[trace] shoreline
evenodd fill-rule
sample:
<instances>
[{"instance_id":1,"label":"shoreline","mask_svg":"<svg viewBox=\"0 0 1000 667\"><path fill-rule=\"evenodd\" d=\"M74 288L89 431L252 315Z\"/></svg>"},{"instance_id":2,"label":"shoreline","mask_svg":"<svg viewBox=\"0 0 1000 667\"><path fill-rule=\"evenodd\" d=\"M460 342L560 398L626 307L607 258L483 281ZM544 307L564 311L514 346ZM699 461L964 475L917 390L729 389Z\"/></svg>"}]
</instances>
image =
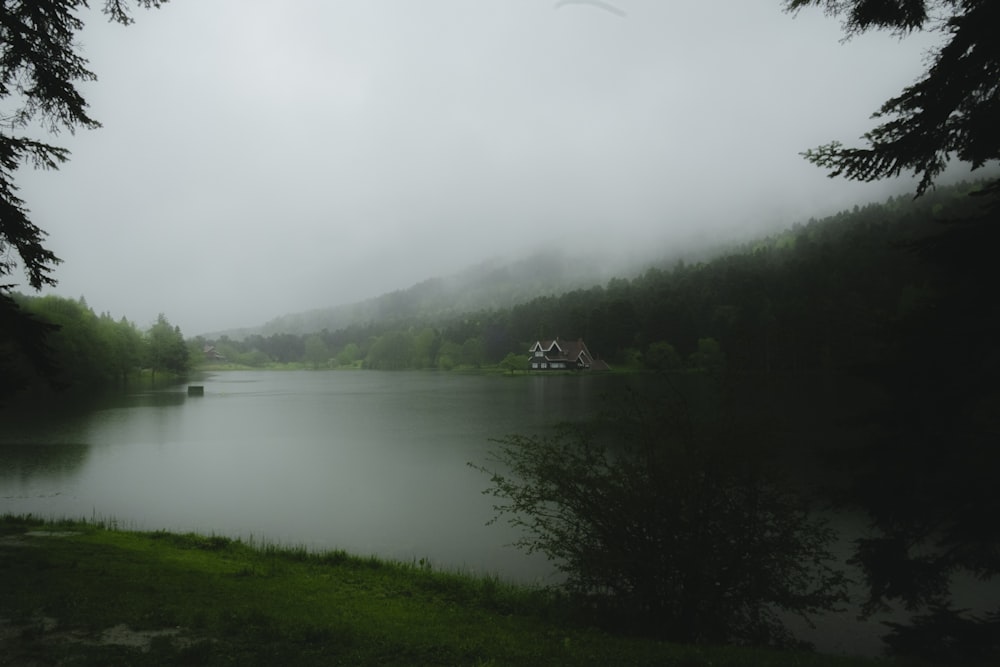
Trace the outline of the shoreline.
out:
<instances>
[{"instance_id":1,"label":"shoreline","mask_svg":"<svg viewBox=\"0 0 1000 667\"><path fill-rule=\"evenodd\" d=\"M10 515L0 517L0 559L8 581L0 595L0 641L12 664L57 663L72 657L74 664L100 664L141 659L144 664L332 664L453 664L486 665L526 664L749 665L840 667L881 664L885 662L804 652L730 647L683 646L649 639L611 635L594 628L558 595L541 588L506 583L498 578L435 571L424 561L405 563L350 555L344 551L311 552L303 547L255 544L218 536L120 530L112 522L58 521Z\"/></svg>"}]
</instances>

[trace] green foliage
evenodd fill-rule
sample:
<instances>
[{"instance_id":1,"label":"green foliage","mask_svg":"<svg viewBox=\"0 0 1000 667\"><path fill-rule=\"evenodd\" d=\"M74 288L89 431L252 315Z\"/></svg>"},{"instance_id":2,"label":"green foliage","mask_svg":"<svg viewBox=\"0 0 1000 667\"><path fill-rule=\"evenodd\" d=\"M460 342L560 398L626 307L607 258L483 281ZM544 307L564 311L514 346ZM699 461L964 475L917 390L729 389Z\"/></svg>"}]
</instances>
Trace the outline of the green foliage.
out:
<instances>
[{"instance_id":1,"label":"green foliage","mask_svg":"<svg viewBox=\"0 0 1000 667\"><path fill-rule=\"evenodd\" d=\"M336 355L336 360L339 365L344 366L352 366L361 356L359 347L356 343L350 342L344 346L342 350Z\"/></svg>"},{"instance_id":2,"label":"green foliage","mask_svg":"<svg viewBox=\"0 0 1000 667\"><path fill-rule=\"evenodd\" d=\"M586 605L595 606L623 627L686 642L787 643L790 639L776 612L782 610L807 616L845 601L843 575L829 564L834 560L827 547L833 536L777 474L777 467L757 449L749 428L720 427L719 415L710 408L704 416L676 396L647 404L632 395L601 429L565 425L552 434L541 436L512 435L501 439L487 466L472 466L490 475L489 493L498 499L496 520L504 518L525 532L515 544L529 552L544 552L566 576L565 588Z\"/></svg>"},{"instance_id":3,"label":"green foliage","mask_svg":"<svg viewBox=\"0 0 1000 667\"><path fill-rule=\"evenodd\" d=\"M214 348L215 355L214 359L204 359L208 363L214 363L233 364L237 366L258 367L263 367L272 362L271 357L256 347L247 346L238 341L231 341L225 335L212 345L205 340L201 340L196 353L192 355L192 359L203 359L203 350L206 344Z\"/></svg>"},{"instance_id":4,"label":"green foliage","mask_svg":"<svg viewBox=\"0 0 1000 667\"><path fill-rule=\"evenodd\" d=\"M305 363L309 364L315 369L328 365L331 357L330 351L322 337L318 334L314 334L305 339L305 350L303 360Z\"/></svg>"},{"instance_id":5,"label":"green foliage","mask_svg":"<svg viewBox=\"0 0 1000 667\"><path fill-rule=\"evenodd\" d=\"M733 248L708 261L650 268L637 276L609 281L607 285L536 298L514 306L468 313L434 316L432 311L409 318L375 320L320 334L330 350L348 349L369 368L458 368L499 364L507 354L536 339L557 335L582 336L592 353L614 365L639 369L653 358L653 366L662 364L653 345L668 340L684 366L703 363L699 339L714 339L725 354L726 369L755 372L841 372L882 359L886 351L885 331L910 309L933 309L941 293L940 276L906 248L918 240L938 238L942 228L938 221L973 215L983 200L966 196L980 185L963 183L929 191L918 200L903 196L797 225L774 236ZM305 335L250 336L241 341L227 340L241 354L257 348L279 364L303 360Z\"/></svg>"},{"instance_id":6,"label":"green foliage","mask_svg":"<svg viewBox=\"0 0 1000 667\"><path fill-rule=\"evenodd\" d=\"M593 285L597 275L593 262L579 262L558 251L543 251L508 264L497 261L487 261L467 269L454 276L428 279L404 290L399 290L360 302L278 317L261 327L259 334L265 338L278 333L288 333L300 336L323 330L338 331L373 328L382 331L402 324L420 326L442 322L485 308L492 310L507 309L530 300ZM450 338L461 343L468 335ZM360 343L365 338L355 335L352 339ZM333 348L344 344L341 340Z\"/></svg>"},{"instance_id":7,"label":"green foliage","mask_svg":"<svg viewBox=\"0 0 1000 667\"><path fill-rule=\"evenodd\" d=\"M487 362L486 348L483 339L477 336L468 338L462 343L460 355L460 363L463 365L477 368Z\"/></svg>"},{"instance_id":8,"label":"green foliage","mask_svg":"<svg viewBox=\"0 0 1000 667\"><path fill-rule=\"evenodd\" d=\"M186 340L185 343L188 349L188 357L192 368L203 365L210 360L206 358L205 348L206 344L205 339L201 336Z\"/></svg>"},{"instance_id":9,"label":"green foliage","mask_svg":"<svg viewBox=\"0 0 1000 667\"><path fill-rule=\"evenodd\" d=\"M509 371L512 375L517 371L527 371L529 366L529 361L527 355L523 353L519 354L511 352L499 364L500 368Z\"/></svg>"},{"instance_id":10,"label":"green foliage","mask_svg":"<svg viewBox=\"0 0 1000 667\"><path fill-rule=\"evenodd\" d=\"M681 359L675 348L669 343L665 341L658 341L650 344L643 356L643 364L646 368L659 371L674 371L679 369L682 364Z\"/></svg>"},{"instance_id":11,"label":"green foliage","mask_svg":"<svg viewBox=\"0 0 1000 667\"><path fill-rule=\"evenodd\" d=\"M40 130L53 134L61 130L92 129L100 124L88 115L86 102L77 86L92 81L97 77L87 68L88 62L77 53L83 22L78 14L87 6L86 0L40 0L29 2L2 0L0 4L0 42L3 46L3 56L0 60L0 102L3 106L2 120L6 129L0 136L0 317L5 325L0 342L0 367L15 371L18 384L25 382L24 362L28 363L33 371L48 376L55 371L39 342L31 342L27 332L43 337L47 330L14 304L8 279L18 268L22 268L33 290L57 283L51 272L60 261L44 242L46 233L31 221L26 203L19 197L14 174L27 163L37 168L56 169L68 159L69 153L65 148L49 144L32 137L29 132ZM106 0L103 4L105 14L112 20L124 24L132 21L124 0ZM164 0L138 0L141 7L160 6ZM8 393L14 381L4 378L0 392ZM82 358L64 358L63 363L87 364ZM85 346L85 340L72 337L58 342L70 346L70 338ZM75 317L68 313L69 323L75 323ZM71 373L84 372L78 368Z\"/></svg>"},{"instance_id":12,"label":"green foliage","mask_svg":"<svg viewBox=\"0 0 1000 667\"><path fill-rule=\"evenodd\" d=\"M631 347L628 347L621 350L618 356L618 363L622 364L623 367L632 370L638 370L644 367L643 355L639 350Z\"/></svg>"},{"instance_id":13,"label":"green foliage","mask_svg":"<svg viewBox=\"0 0 1000 667\"><path fill-rule=\"evenodd\" d=\"M868 612L878 609L887 601L902 601L911 610L923 610L910 627L896 625L888 640L895 653L944 659L998 661L1000 645L995 639L1000 620L1000 605L988 616L976 618L951 606L950 583L958 571L986 580L1000 575L1000 534L996 520L1000 502L995 472L1000 468L996 445L998 431L996 377L1000 368L995 342L1000 332L1000 313L989 287L995 284L995 250L1000 239L1000 180L994 179L960 207L953 202L932 202L930 216L948 222L947 232L907 243L923 260L921 280L894 282L896 301L875 319L884 346L880 354L869 357L865 373L879 383L889 400L871 422L877 434L852 456L852 500L866 509L872 521L873 535L858 542L855 560L863 570L869 590ZM916 194L927 197L936 178L957 158L977 169L1000 162L1000 135L997 131L1000 44L995 34L1000 18L1000 4L993 0L909 0L905 2L874 2L867 0L786 0L788 9L820 4L831 14L844 15L848 36L883 28L900 34L932 28L945 36L926 58L927 69L920 79L883 104L874 116L884 121L865 135L866 147L849 149L836 141L805 153L808 160L838 176L868 182L909 171L920 177ZM836 364L832 344L821 347L826 365ZM869 274L874 284L886 279L874 271Z\"/></svg>"},{"instance_id":14,"label":"green foliage","mask_svg":"<svg viewBox=\"0 0 1000 667\"><path fill-rule=\"evenodd\" d=\"M955 157L976 169L1000 159L1000 147L995 126L998 108L996 80L1000 71L1000 47L995 37L995 27L1000 24L1000 6L993 0L909 0L905 2L873 2L865 0L786 0L786 7L793 11L807 5L823 5L830 13L846 15L845 28L850 36L874 29L887 29L902 34L917 30L934 29L947 37L932 51L923 77L883 104L874 117L888 119L865 135L866 148L845 148L838 140L805 153L808 160L831 171L830 175L865 181L897 176L905 170L920 176L917 193L924 193Z\"/></svg>"},{"instance_id":15,"label":"green foliage","mask_svg":"<svg viewBox=\"0 0 1000 667\"><path fill-rule=\"evenodd\" d=\"M116 322L107 314L101 314L99 321L99 326L103 336L108 342L111 353L111 367L123 383L127 382L129 375L139 368L142 360L144 343L142 334L135 325L124 317Z\"/></svg>"},{"instance_id":16,"label":"green foliage","mask_svg":"<svg viewBox=\"0 0 1000 667\"><path fill-rule=\"evenodd\" d=\"M697 349L690 357L690 364L692 368L717 373L722 372L725 366L725 356L717 340L710 338L698 338Z\"/></svg>"},{"instance_id":17,"label":"green foliage","mask_svg":"<svg viewBox=\"0 0 1000 667\"><path fill-rule=\"evenodd\" d=\"M55 380L58 387L90 390L117 384L125 384L144 367L160 372L183 374L189 368L189 349L179 329L170 325L162 314L147 333L140 332L134 323L123 317L117 321L106 313L97 316L83 298L75 300L49 295L42 297L20 297L21 306L26 313L52 329L45 336L48 363L53 367L46 375ZM34 377L30 380L37 385L41 378Z\"/></svg>"},{"instance_id":18,"label":"green foliage","mask_svg":"<svg viewBox=\"0 0 1000 667\"><path fill-rule=\"evenodd\" d=\"M58 327L48 338L48 343L59 369L59 381L68 384L74 384L82 381L105 385L112 380L117 369L109 363L113 358L116 328L109 326L98 319L83 299L76 301L51 295L27 301L27 307L40 318Z\"/></svg>"},{"instance_id":19,"label":"green foliage","mask_svg":"<svg viewBox=\"0 0 1000 667\"><path fill-rule=\"evenodd\" d=\"M31 384L36 376L46 377L50 385L55 384L57 371L51 356L47 340L50 335L56 331L56 326L41 319L23 307L20 301L0 291L0 407L9 396L23 390Z\"/></svg>"},{"instance_id":20,"label":"green foliage","mask_svg":"<svg viewBox=\"0 0 1000 667\"><path fill-rule=\"evenodd\" d=\"M157 371L164 371L178 375L183 375L190 367L189 351L179 328L171 326L165 315L160 313L156 322L147 332L147 341L144 360L145 366L152 370L154 378Z\"/></svg>"},{"instance_id":21,"label":"green foliage","mask_svg":"<svg viewBox=\"0 0 1000 667\"><path fill-rule=\"evenodd\" d=\"M412 334L408 331L390 331L371 342L365 362L367 368L382 370L398 370L411 367L411 361L414 355L414 344Z\"/></svg>"},{"instance_id":22,"label":"green foliage","mask_svg":"<svg viewBox=\"0 0 1000 667\"><path fill-rule=\"evenodd\" d=\"M0 517L0 557L6 577L0 591L0 618L4 618L3 660L9 664L141 665L434 665L673 665L729 667L750 664L777 667L845 667L873 662L803 653L686 646L612 636L568 622L562 600L542 590L514 586L491 577L481 578L435 571L419 563L394 563L337 552L315 553L300 547L258 546L220 537L121 532L78 522L51 524L21 517ZM112 627L133 642L149 641L149 648L100 641Z\"/></svg>"},{"instance_id":23,"label":"green foliage","mask_svg":"<svg viewBox=\"0 0 1000 667\"><path fill-rule=\"evenodd\" d=\"M442 340L439 332L433 328L429 327L424 327L415 334L413 340L413 356L411 362L412 366L419 369L430 368L435 367Z\"/></svg>"},{"instance_id":24,"label":"green foliage","mask_svg":"<svg viewBox=\"0 0 1000 667\"><path fill-rule=\"evenodd\" d=\"M462 358L462 346L458 343L447 339L442 345L439 353L438 362L439 368L443 370L451 370L459 364Z\"/></svg>"}]
</instances>

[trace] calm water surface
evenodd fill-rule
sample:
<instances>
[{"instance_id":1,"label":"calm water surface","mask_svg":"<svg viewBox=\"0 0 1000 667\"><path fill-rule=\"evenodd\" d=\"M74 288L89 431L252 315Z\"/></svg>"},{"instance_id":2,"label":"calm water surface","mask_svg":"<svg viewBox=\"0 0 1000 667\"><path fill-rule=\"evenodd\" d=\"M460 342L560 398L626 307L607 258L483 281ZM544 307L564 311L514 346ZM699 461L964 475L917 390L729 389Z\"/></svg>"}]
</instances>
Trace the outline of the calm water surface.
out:
<instances>
[{"instance_id":1,"label":"calm water surface","mask_svg":"<svg viewBox=\"0 0 1000 667\"><path fill-rule=\"evenodd\" d=\"M518 580L545 580L553 570L543 558L530 558L507 546L515 536L505 525L484 526L491 517L492 499L482 494L489 478L466 465L468 461L483 462L495 436L538 431L559 420L583 419L598 406L604 393L618 391L624 381L612 376L469 376L451 373L235 371L208 376L203 397L188 397L184 386L117 397L110 403L71 412L65 408L0 417L0 512L41 514L48 517L111 517L128 527L206 532L402 559L426 558L442 567L493 572Z\"/></svg>"},{"instance_id":2,"label":"calm water surface","mask_svg":"<svg viewBox=\"0 0 1000 667\"><path fill-rule=\"evenodd\" d=\"M485 461L492 439L506 434L538 432L561 420L583 420L601 408L606 398L619 394L630 380L619 376L470 376L453 373L349 371L326 372L238 371L208 376L203 397L187 397L185 386L121 395L93 405L0 413L0 513L115 519L126 527L200 532L261 540L405 560L426 558L437 567L499 574L507 579L544 583L554 580L553 567L540 555L529 557L507 545L518 535L504 524L484 525L492 516L492 498L482 495L489 478L465 464ZM823 616L816 631L797 623L799 634L827 652L877 654L884 616L859 624L854 617L864 593L859 587L847 612ZM850 540L864 532L861 518L839 517L841 557L850 556ZM807 415L808 437L829 431L819 415ZM975 582L961 588L977 597L985 593ZM829 397L811 403L828 404Z\"/></svg>"}]
</instances>

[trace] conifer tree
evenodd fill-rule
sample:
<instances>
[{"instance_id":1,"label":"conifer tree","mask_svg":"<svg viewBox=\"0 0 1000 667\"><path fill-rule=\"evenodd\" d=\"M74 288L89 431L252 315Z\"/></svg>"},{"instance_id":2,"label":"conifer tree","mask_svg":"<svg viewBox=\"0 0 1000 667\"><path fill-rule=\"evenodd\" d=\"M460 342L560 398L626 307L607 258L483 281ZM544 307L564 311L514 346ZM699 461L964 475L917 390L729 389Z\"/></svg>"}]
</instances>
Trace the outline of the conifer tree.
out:
<instances>
[{"instance_id":1,"label":"conifer tree","mask_svg":"<svg viewBox=\"0 0 1000 667\"><path fill-rule=\"evenodd\" d=\"M847 38L871 30L889 30L900 36L916 31L937 31L947 37L930 56L928 68L919 80L885 102L873 116L882 122L864 136L867 147L847 148L838 140L805 152L806 159L830 171L831 177L841 176L852 180L871 181L910 172L919 177L917 194L924 193L955 157L977 169L1000 162L1000 42L995 35L1000 23L1000 3L993 0L786 0L786 8L792 12L809 5L820 5L830 14L843 17ZM994 180L990 189L1000 189L1000 180Z\"/></svg>"},{"instance_id":2,"label":"conifer tree","mask_svg":"<svg viewBox=\"0 0 1000 667\"><path fill-rule=\"evenodd\" d=\"M12 276L19 268L24 271L29 285L34 290L57 284L52 272L60 260L45 244L46 233L30 219L27 203L19 197L15 177L18 170L26 165L44 169L56 169L69 158L69 150L38 138L31 131L40 130L50 135L100 127L100 123L88 114L86 101L78 89L79 83L96 80L96 76L88 67L88 62L79 52L78 36L85 25L79 14L88 8L88 0L0 0L0 325L0 369L12 369L24 358L41 373L51 373L42 342L51 327L28 315L10 295L15 286ZM104 0L102 10L110 20L126 26L133 21L127 0ZM168 0L134 0L138 7L159 7ZM8 383L3 383L0 395L14 388Z\"/></svg>"}]
</instances>

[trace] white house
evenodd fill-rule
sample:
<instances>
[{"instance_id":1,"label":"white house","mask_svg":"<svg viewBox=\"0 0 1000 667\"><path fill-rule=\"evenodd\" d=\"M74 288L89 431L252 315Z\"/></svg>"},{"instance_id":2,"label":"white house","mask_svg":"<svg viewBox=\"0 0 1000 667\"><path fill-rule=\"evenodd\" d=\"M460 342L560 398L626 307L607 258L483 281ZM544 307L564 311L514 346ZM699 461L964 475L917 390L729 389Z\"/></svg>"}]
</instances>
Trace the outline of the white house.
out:
<instances>
[{"instance_id":1,"label":"white house","mask_svg":"<svg viewBox=\"0 0 1000 667\"><path fill-rule=\"evenodd\" d=\"M565 341L558 338L551 340L540 340L535 342L529 350L530 358L529 362L531 370L609 370L607 364L600 360L595 360L583 340L571 341Z\"/></svg>"}]
</instances>

